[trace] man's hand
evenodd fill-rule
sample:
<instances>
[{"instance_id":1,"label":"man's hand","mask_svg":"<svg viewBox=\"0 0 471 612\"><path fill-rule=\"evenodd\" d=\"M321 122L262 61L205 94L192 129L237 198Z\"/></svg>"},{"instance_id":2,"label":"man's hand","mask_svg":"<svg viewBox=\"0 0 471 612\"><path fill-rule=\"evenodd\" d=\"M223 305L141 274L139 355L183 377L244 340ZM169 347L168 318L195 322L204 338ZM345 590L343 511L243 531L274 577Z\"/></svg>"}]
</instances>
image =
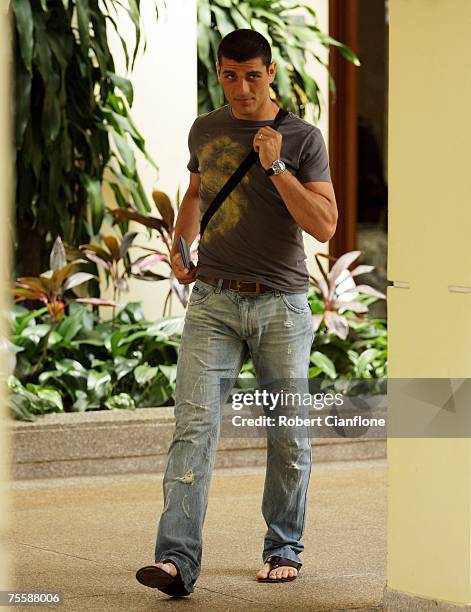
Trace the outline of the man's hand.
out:
<instances>
[{"instance_id":1,"label":"man's hand","mask_svg":"<svg viewBox=\"0 0 471 612\"><path fill-rule=\"evenodd\" d=\"M177 252L171 256L171 262L172 270L175 276L179 283L184 285L192 283L196 280L196 272L197 270L193 262L190 262L190 269L182 267L183 265L180 254Z\"/></svg>"},{"instance_id":2,"label":"man's hand","mask_svg":"<svg viewBox=\"0 0 471 612\"><path fill-rule=\"evenodd\" d=\"M261 165L265 170L271 167L273 162L281 158L282 134L267 125L258 130L254 137L253 144L253 148L258 152Z\"/></svg>"}]
</instances>

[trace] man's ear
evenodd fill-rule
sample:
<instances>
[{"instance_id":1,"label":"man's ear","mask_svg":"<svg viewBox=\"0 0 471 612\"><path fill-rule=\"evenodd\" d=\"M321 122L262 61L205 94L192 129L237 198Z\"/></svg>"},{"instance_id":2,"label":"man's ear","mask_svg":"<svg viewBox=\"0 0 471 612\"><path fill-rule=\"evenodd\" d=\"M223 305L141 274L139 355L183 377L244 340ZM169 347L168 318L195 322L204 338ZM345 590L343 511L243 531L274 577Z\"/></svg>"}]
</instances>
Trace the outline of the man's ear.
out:
<instances>
[{"instance_id":1,"label":"man's ear","mask_svg":"<svg viewBox=\"0 0 471 612\"><path fill-rule=\"evenodd\" d=\"M220 72L221 68L219 63L220 62L216 61L216 72L219 83L220 81Z\"/></svg>"},{"instance_id":2,"label":"man's ear","mask_svg":"<svg viewBox=\"0 0 471 612\"><path fill-rule=\"evenodd\" d=\"M268 67L268 72L270 80L270 82L273 82L274 79L276 74L277 66L276 62L272 62Z\"/></svg>"}]
</instances>

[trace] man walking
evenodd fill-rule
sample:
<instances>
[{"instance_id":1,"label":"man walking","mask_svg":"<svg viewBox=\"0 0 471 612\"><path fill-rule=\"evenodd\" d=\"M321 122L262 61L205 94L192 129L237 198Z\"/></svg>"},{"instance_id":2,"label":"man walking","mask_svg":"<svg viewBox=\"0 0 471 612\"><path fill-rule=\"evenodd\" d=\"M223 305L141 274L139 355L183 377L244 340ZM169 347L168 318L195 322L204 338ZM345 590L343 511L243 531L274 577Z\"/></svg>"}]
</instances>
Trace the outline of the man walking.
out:
<instances>
[{"instance_id":1,"label":"man walking","mask_svg":"<svg viewBox=\"0 0 471 612\"><path fill-rule=\"evenodd\" d=\"M337 209L324 142L320 130L290 112L276 128L272 128L280 108L270 99L269 88L277 72L268 41L256 31L241 29L225 35L218 49L217 75L229 104L196 118L189 133L190 183L179 210L172 253L172 266L177 280L183 284L195 282L187 310L178 361L175 410L176 425L164 478L164 507L159 523L154 564L139 569L136 576L141 583L177 597L190 594L200 573L202 552L202 532L220 428L221 408L249 350L260 386L269 381L288 380L300 388L306 380L313 337L310 307L307 300L308 278L301 230L326 243L336 231ZM255 576L262 582L289 581L295 579L300 568L307 492L311 466L310 437L287 432L282 442L267 429L267 465L262 510L267 526L262 553L263 566ZM253 147L259 157L210 220L199 246L197 268L183 268L178 248L178 237L183 236L190 245L199 233L201 217L229 177Z\"/></svg>"}]
</instances>

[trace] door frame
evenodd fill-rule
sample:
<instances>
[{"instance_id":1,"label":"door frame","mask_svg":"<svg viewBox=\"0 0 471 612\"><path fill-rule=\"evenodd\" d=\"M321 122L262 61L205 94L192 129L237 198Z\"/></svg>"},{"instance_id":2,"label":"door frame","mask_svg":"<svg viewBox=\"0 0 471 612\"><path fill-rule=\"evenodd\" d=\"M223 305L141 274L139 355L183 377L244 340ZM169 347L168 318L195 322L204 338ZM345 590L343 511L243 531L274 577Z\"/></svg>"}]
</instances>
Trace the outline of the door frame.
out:
<instances>
[{"instance_id":1,"label":"door frame","mask_svg":"<svg viewBox=\"0 0 471 612\"><path fill-rule=\"evenodd\" d=\"M355 250L357 246L357 231L358 205L357 201L358 181L358 156L357 133L358 101L358 68L340 54L336 47L330 47L329 58L329 69L336 86L336 97L329 90L329 154L331 174L338 206L338 220L336 232L329 242L329 254L336 258L347 251ZM329 35L350 47L358 55L358 0L329 0Z\"/></svg>"}]
</instances>

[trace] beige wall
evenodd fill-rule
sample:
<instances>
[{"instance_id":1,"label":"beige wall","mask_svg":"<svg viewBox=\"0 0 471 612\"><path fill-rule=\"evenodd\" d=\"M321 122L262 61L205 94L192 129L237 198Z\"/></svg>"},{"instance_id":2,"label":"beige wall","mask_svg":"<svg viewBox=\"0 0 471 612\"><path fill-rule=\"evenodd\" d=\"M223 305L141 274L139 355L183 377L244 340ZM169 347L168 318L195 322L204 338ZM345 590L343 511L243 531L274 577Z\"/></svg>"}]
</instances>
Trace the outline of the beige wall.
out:
<instances>
[{"instance_id":1,"label":"beige wall","mask_svg":"<svg viewBox=\"0 0 471 612\"><path fill-rule=\"evenodd\" d=\"M467 0L413 0L390 0L389 164L389 225L388 278L396 284L388 289L389 349L389 377L471 377L471 261L469 243L471 224L469 165L471 82L467 75L471 64L471 3ZM471 442L467 437L448 439L389 439L388 586L391 590L458 603L471 603ZM390 419L394 417L395 405L389 403Z\"/></svg>"},{"instance_id":2,"label":"beige wall","mask_svg":"<svg viewBox=\"0 0 471 612\"><path fill-rule=\"evenodd\" d=\"M328 76L327 72L323 66L310 57L306 65L308 73L312 75L320 85L321 91L321 118L317 126L322 132L327 148L329 137L329 112L328 103L329 99L328 84ZM316 253L329 253L329 243L319 243L314 237L304 233L304 239L307 262L309 272L317 277L320 273L314 257ZM329 22L329 5L328 0L312 0L311 4L317 14L319 27L323 32L328 32ZM328 61L328 52L322 45L318 45L313 49L324 61ZM312 122L312 111L307 115L306 119ZM306 20L309 21L310 15L306 12ZM327 270L327 258L324 263Z\"/></svg>"},{"instance_id":3,"label":"beige wall","mask_svg":"<svg viewBox=\"0 0 471 612\"><path fill-rule=\"evenodd\" d=\"M132 111L133 119L146 140L147 148L160 168L158 180L155 170L145 159L138 160L138 167L149 199L153 188L165 191L174 202L178 186L182 196L188 184L189 174L186 168L188 159L187 134L197 112L196 49L196 0L173 0L167 3L167 10L160 9L160 21L156 21L152 2L141 2L142 12L147 41L147 51L139 55L134 71L129 75L134 87L135 99ZM130 294L123 297L122 302L142 300L146 314L150 319L160 317L169 282L150 283L134 280L131 284ZM124 74L120 44L110 27L110 35L113 39L112 50L117 60L117 70ZM132 39L133 26L125 16L120 14L119 25L126 39ZM162 265L162 269L154 268L158 272L167 274L168 268ZM173 314L178 314L181 309L176 307ZM139 243L147 242L144 236Z\"/></svg>"},{"instance_id":4,"label":"beige wall","mask_svg":"<svg viewBox=\"0 0 471 612\"><path fill-rule=\"evenodd\" d=\"M10 142L10 130L11 120L9 114L10 102L11 98L8 79L10 64L10 46L8 22L4 7L0 11L0 147L2 163L0 165L0 202L2 217L0 229L0 311L4 312L8 309L7 298L7 288L10 274L9 270L10 256L8 248L10 240L10 172L12 153ZM7 413L5 402L5 387L0 383L0 590L6 590L11 586L9 580L10 565L5 540L8 531L10 516L9 509L9 499L6 489L7 482L9 477L9 465L8 461L9 445L5 424ZM4 373L6 369L6 354L0 350L0 373ZM5 337L7 334L3 316L0 320L0 336Z\"/></svg>"}]
</instances>

